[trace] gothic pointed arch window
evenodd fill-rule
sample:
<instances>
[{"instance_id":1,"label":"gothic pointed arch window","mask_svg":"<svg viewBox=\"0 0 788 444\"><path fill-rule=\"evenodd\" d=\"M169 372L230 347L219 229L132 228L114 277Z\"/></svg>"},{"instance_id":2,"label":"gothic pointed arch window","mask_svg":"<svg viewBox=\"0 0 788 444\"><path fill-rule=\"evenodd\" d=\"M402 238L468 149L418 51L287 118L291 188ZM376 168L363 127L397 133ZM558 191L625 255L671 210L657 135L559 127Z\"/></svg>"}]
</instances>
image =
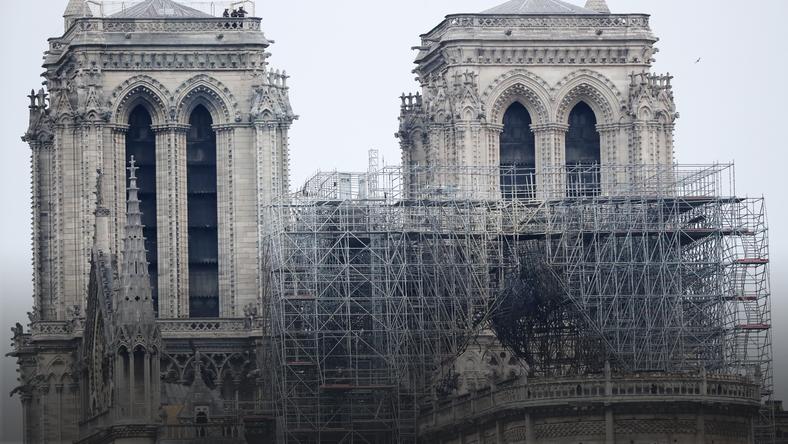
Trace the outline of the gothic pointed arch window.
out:
<instances>
[{"instance_id":1,"label":"gothic pointed arch window","mask_svg":"<svg viewBox=\"0 0 788 444\"><path fill-rule=\"evenodd\" d=\"M138 179L140 207L142 213L143 235L145 239L144 243L147 254L148 266L154 310L158 311L158 292L157 233L156 158L155 135L152 129L152 117L144 105L137 105L129 115L129 126L126 138L126 165L134 157L138 169L136 173ZM125 183L129 183L129 171L126 170Z\"/></svg>"},{"instance_id":2,"label":"gothic pointed arch window","mask_svg":"<svg viewBox=\"0 0 788 444\"><path fill-rule=\"evenodd\" d=\"M518 199L534 197L535 185L534 177L535 169L535 138L530 126L532 122L530 114L526 108L520 102L515 102L505 111L503 119L503 129L500 139L501 194L505 198L513 198Z\"/></svg>"},{"instance_id":3,"label":"gothic pointed arch window","mask_svg":"<svg viewBox=\"0 0 788 444\"><path fill-rule=\"evenodd\" d=\"M216 136L212 127L213 121L210 113L203 105L198 105L191 113L189 122L190 128L187 137L187 192L189 255L188 260L189 284L189 306L190 316L194 318L219 317L218 252L217 193L217 159Z\"/></svg>"},{"instance_id":4,"label":"gothic pointed arch window","mask_svg":"<svg viewBox=\"0 0 788 444\"><path fill-rule=\"evenodd\" d=\"M581 101L571 111L569 117L569 127L566 139L567 194L571 197L578 197L598 195L600 190L600 168L601 160L600 137L596 127L597 121L594 111L587 103Z\"/></svg>"}]
</instances>

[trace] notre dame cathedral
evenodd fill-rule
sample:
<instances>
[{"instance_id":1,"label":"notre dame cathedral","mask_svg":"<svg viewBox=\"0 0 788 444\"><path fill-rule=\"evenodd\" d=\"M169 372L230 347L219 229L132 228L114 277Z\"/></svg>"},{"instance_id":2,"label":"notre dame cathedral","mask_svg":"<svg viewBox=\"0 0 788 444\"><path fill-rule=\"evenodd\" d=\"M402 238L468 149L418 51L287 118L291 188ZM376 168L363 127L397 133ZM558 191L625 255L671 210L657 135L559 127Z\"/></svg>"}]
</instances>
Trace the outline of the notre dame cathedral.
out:
<instances>
[{"instance_id":1,"label":"notre dame cathedral","mask_svg":"<svg viewBox=\"0 0 788 444\"><path fill-rule=\"evenodd\" d=\"M527 443L767 443L773 439L768 261L763 200L742 199L723 185L732 174L731 166L685 167L674 164L673 131L677 116L670 76L651 73L656 40L645 14L612 14L604 0L588 0L584 7L563 0L512 0L481 13L451 15L422 37L415 65L422 92L403 96L399 126L402 166L388 168L373 161L364 173L318 173L295 191L290 191L288 132L297 118L290 106L286 73L271 68L261 21L241 7L213 15L176 0L137 0L114 12L98 1L68 0L63 35L50 39L44 62L45 89L30 92L30 126L23 138L32 149L34 302L28 325L13 328L25 443Z\"/></svg>"}]
</instances>

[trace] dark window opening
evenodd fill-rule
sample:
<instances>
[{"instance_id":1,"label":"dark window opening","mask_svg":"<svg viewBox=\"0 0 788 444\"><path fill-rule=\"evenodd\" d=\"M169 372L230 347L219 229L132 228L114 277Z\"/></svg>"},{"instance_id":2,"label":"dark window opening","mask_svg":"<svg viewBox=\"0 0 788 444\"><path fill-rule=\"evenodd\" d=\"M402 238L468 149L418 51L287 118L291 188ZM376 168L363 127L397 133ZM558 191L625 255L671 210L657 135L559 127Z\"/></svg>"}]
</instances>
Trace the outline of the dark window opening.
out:
<instances>
[{"instance_id":1,"label":"dark window opening","mask_svg":"<svg viewBox=\"0 0 788 444\"><path fill-rule=\"evenodd\" d=\"M187 136L187 190L189 255L188 259L189 283L190 316L194 318L219 317L217 196L216 191L217 178L216 165L216 137L212 127L212 117L205 107L198 106L193 112L190 118L191 127Z\"/></svg>"},{"instance_id":2,"label":"dark window opening","mask_svg":"<svg viewBox=\"0 0 788 444\"><path fill-rule=\"evenodd\" d=\"M569 118L569 128L566 138L567 191L568 197L582 197L599 195L600 190L600 165L601 161L600 146L600 136L596 128L597 122L595 114L589 105L584 102L580 102L571 110Z\"/></svg>"},{"instance_id":3,"label":"dark window opening","mask_svg":"<svg viewBox=\"0 0 788 444\"><path fill-rule=\"evenodd\" d=\"M155 135L152 129L152 118L144 106L140 105L133 110L129 117L129 127L126 137L126 166L133 155L138 169L136 173L138 180L140 206L142 215L144 243L147 254L149 276L152 293L152 301L154 309L158 314L158 293L157 232L156 191L156 168ZM128 186L128 170L126 170L126 177L125 186Z\"/></svg>"},{"instance_id":4,"label":"dark window opening","mask_svg":"<svg viewBox=\"0 0 788 444\"><path fill-rule=\"evenodd\" d=\"M505 112L503 122L503 131L500 138L501 191L504 198L513 198L518 199L534 197L535 187L535 138L530 126L532 122L530 114L522 104L515 102Z\"/></svg>"}]
</instances>

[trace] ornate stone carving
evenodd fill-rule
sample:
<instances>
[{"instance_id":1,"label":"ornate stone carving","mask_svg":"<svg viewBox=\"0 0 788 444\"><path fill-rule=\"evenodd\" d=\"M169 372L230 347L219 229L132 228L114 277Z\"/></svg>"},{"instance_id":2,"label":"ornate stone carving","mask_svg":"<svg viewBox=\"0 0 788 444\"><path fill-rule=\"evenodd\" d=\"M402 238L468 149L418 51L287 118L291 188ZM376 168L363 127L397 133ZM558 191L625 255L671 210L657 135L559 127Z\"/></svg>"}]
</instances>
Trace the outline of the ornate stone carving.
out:
<instances>
[{"instance_id":1,"label":"ornate stone carving","mask_svg":"<svg viewBox=\"0 0 788 444\"><path fill-rule=\"evenodd\" d=\"M196 100L205 99L209 108L213 108L223 120L214 124L224 123L241 122L242 120L238 102L229 88L220 81L206 74L200 74L185 81L175 90L170 119L184 123L188 122L188 113Z\"/></svg>"},{"instance_id":2,"label":"ornate stone carving","mask_svg":"<svg viewBox=\"0 0 788 444\"><path fill-rule=\"evenodd\" d=\"M605 434L605 421L576 421L574 422L555 423L535 425L535 435L537 439L565 438L570 437L576 437L599 436Z\"/></svg>"},{"instance_id":3,"label":"ornate stone carving","mask_svg":"<svg viewBox=\"0 0 788 444\"><path fill-rule=\"evenodd\" d=\"M452 75L451 88L451 92L455 119L467 121L483 121L487 118L484 113L484 105L480 99L478 90L477 73L467 70L461 73L457 72Z\"/></svg>"},{"instance_id":4,"label":"ornate stone carving","mask_svg":"<svg viewBox=\"0 0 788 444\"><path fill-rule=\"evenodd\" d=\"M252 121L275 121L288 124L297 118L292 109L289 98L289 89L287 85L287 80L289 77L286 72L272 71L267 72L264 76L264 82L255 88L255 92L252 102L250 117Z\"/></svg>"},{"instance_id":5,"label":"ornate stone carving","mask_svg":"<svg viewBox=\"0 0 788 444\"><path fill-rule=\"evenodd\" d=\"M167 88L159 81L147 75L137 75L126 80L113 90L107 105L109 108L114 110L113 115L117 123L125 123L124 117L131 111L130 105L137 102L134 101L142 96L152 106L149 110L152 116L156 122L162 123L166 120L165 112L169 107L172 97Z\"/></svg>"},{"instance_id":6,"label":"ornate stone carving","mask_svg":"<svg viewBox=\"0 0 788 444\"><path fill-rule=\"evenodd\" d=\"M635 120L646 121L653 120L663 124L673 124L679 115L676 111L671 81L673 77L668 74L663 76L642 72L630 74L631 81L629 88L629 95L625 110L628 115Z\"/></svg>"},{"instance_id":7,"label":"ornate stone carving","mask_svg":"<svg viewBox=\"0 0 788 444\"><path fill-rule=\"evenodd\" d=\"M618 115L618 111L621 107L621 94L612 82L600 72L587 69L581 69L571 73L558 82L553 89L555 100L558 104L556 111L555 121L565 123L573 106L580 100L585 100L594 110L600 123L616 123Z\"/></svg>"},{"instance_id":8,"label":"ornate stone carving","mask_svg":"<svg viewBox=\"0 0 788 444\"><path fill-rule=\"evenodd\" d=\"M535 123L545 123L549 122L548 104L550 87L542 78L523 68L508 71L498 77L489 84L482 96L482 101L490 105L491 111L489 121L493 123L501 122L507 107L516 100L521 100L535 119Z\"/></svg>"}]
</instances>

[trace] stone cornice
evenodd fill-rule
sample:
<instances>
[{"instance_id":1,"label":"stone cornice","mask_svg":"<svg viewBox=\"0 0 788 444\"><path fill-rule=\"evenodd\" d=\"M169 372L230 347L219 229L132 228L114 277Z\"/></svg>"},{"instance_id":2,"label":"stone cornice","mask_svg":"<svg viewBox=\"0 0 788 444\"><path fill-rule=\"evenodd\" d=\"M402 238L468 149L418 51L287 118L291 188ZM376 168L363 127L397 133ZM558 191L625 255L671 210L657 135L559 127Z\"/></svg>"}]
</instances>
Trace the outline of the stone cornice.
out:
<instances>
[{"instance_id":1,"label":"stone cornice","mask_svg":"<svg viewBox=\"0 0 788 444\"><path fill-rule=\"evenodd\" d=\"M260 32L262 18L251 17L239 18L180 18L176 19L164 18L151 18L141 19L137 18L85 17L76 19L73 24L62 37L52 41L62 43L63 40L69 40L79 33L92 32L110 33L153 32L185 33L204 32ZM265 40L266 44L271 43Z\"/></svg>"},{"instance_id":2,"label":"stone cornice","mask_svg":"<svg viewBox=\"0 0 788 444\"><path fill-rule=\"evenodd\" d=\"M217 132L229 131L238 128L248 128L253 125L250 123L225 123L219 124L212 125L212 129Z\"/></svg>"},{"instance_id":3,"label":"stone cornice","mask_svg":"<svg viewBox=\"0 0 788 444\"><path fill-rule=\"evenodd\" d=\"M113 123L105 125L115 132L124 133L128 132L130 125L126 124Z\"/></svg>"},{"instance_id":4,"label":"stone cornice","mask_svg":"<svg viewBox=\"0 0 788 444\"><path fill-rule=\"evenodd\" d=\"M601 133L602 132L608 132L617 131L627 126L627 124L621 123L613 123L611 124L598 124L596 127L597 131Z\"/></svg>"},{"instance_id":5,"label":"stone cornice","mask_svg":"<svg viewBox=\"0 0 788 444\"><path fill-rule=\"evenodd\" d=\"M653 51L652 46L657 40L649 26L649 16L644 14L544 15L512 15L459 14L447 16L443 22L423 36L416 61L421 72L431 72L443 65L478 64L545 65L563 64L592 65L619 65L650 66ZM467 52L459 57L450 53L458 50ZM505 48L506 54L499 55L499 48Z\"/></svg>"},{"instance_id":6,"label":"stone cornice","mask_svg":"<svg viewBox=\"0 0 788 444\"><path fill-rule=\"evenodd\" d=\"M156 69L163 64L160 69L191 69L200 70L225 69L244 69L260 67L256 56L244 61L244 57L255 52L249 50L254 47L264 60L267 55L264 51L270 44L261 31L261 18L255 18L130 19L104 18L89 17L76 19L74 23L62 37L49 39L50 48L46 55L44 66L53 66L64 62L73 49L80 47L95 48L107 52L113 49L119 50L117 60L129 60L118 65L105 56L98 65L89 68L116 69ZM206 51L219 50L221 55L216 57L213 62L202 66L198 63L189 63L188 60L197 61L201 56L193 52L188 58L181 48L181 59L171 59L171 64L164 63L166 57L147 66L145 58L124 57L121 53L140 53L143 46L146 56L155 51L156 47L171 49L173 38L188 38L191 45L198 46L203 57Z\"/></svg>"},{"instance_id":7,"label":"stone cornice","mask_svg":"<svg viewBox=\"0 0 788 444\"><path fill-rule=\"evenodd\" d=\"M172 122L162 124L154 125L150 128L156 133L177 132L181 132L183 133L188 132L191 127L191 125Z\"/></svg>"}]
</instances>

